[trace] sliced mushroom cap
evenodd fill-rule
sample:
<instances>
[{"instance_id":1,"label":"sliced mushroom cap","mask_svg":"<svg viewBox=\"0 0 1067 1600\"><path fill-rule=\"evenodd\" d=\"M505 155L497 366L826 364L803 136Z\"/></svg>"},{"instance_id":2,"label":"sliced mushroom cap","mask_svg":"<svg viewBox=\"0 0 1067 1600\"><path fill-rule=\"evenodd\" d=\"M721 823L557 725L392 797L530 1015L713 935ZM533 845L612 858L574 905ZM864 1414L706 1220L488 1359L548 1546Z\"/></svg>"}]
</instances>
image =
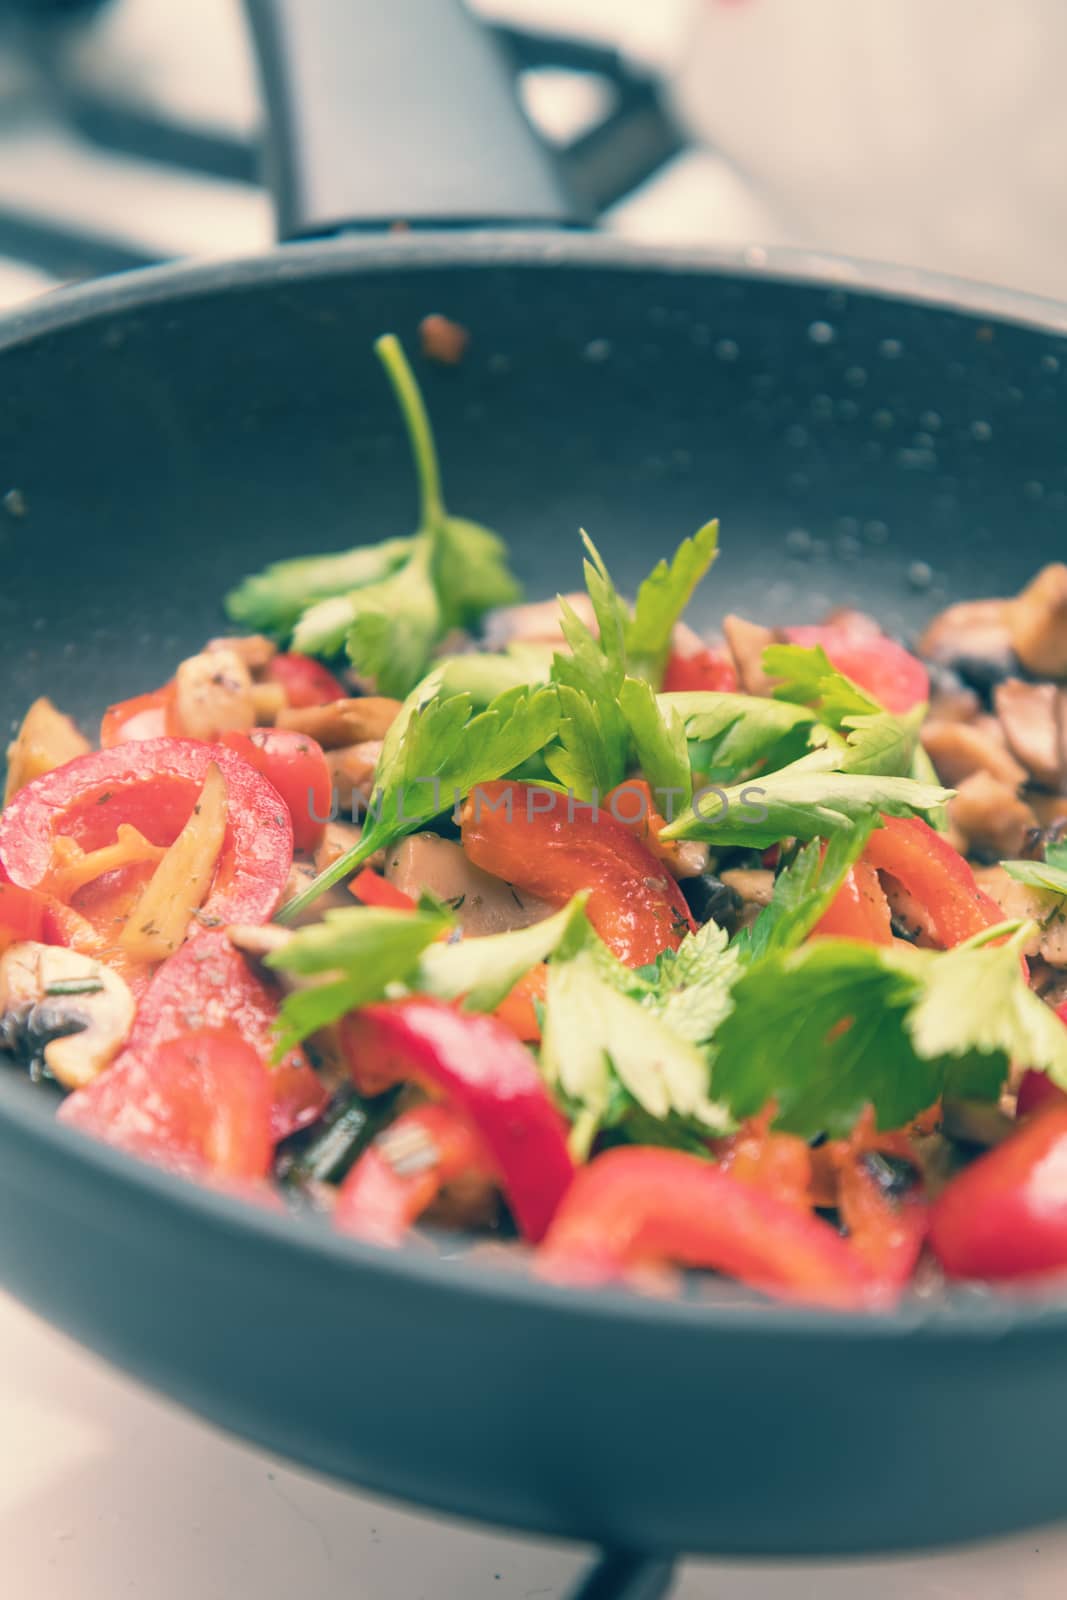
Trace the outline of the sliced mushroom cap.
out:
<instances>
[{"instance_id":1,"label":"sliced mushroom cap","mask_svg":"<svg viewBox=\"0 0 1067 1600\"><path fill-rule=\"evenodd\" d=\"M1053 563L1042 569L1012 604L1009 622L1012 644L1021 662L1034 676L1056 679L1067 679L1067 563Z\"/></svg>"},{"instance_id":2,"label":"sliced mushroom cap","mask_svg":"<svg viewBox=\"0 0 1067 1600\"><path fill-rule=\"evenodd\" d=\"M256 724L256 712L251 673L241 657L233 648L218 648L205 651L180 663L175 675L177 716L181 727L188 737L210 741L226 732L251 730Z\"/></svg>"},{"instance_id":3,"label":"sliced mushroom cap","mask_svg":"<svg viewBox=\"0 0 1067 1600\"><path fill-rule=\"evenodd\" d=\"M1064 747L1067 730L1067 695L1050 683L1028 683L1016 678L1009 678L995 688L994 705L1010 751L1027 769L1034 781L1049 790L1059 791L1067 780L1067 752Z\"/></svg>"},{"instance_id":4,"label":"sliced mushroom cap","mask_svg":"<svg viewBox=\"0 0 1067 1600\"><path fill-rule=\"evenodd\" d=\"M282 709L276 717L276 727L311 736L325 749L332 750L383 738L400 710L400 701L382 696L364 696L333 701L325 705Z\"/></svg>"},{"instance_id":5,"label":"sliced mushroom cap","mask_svg":"<svg viewBox=\"0 0 1067 1600\"><path fill-rule=\"evenodd\" d=\"M1022 884L1010 876L1001 865L976 869L976 878L980 886L1000 908L1006 919L1033 920L1040 927L1023 952L1029 956L1040 956L1053 968L1067 968L1067 914L1062 897Z\"/></svg>"},{"instance_id":6,"label":"sliced mushroom cap","mask_svg":"<svg viewBox=\"0 0 1067 1600\"><path fill-rule=\"evenodd\" d=\"M778 641L779 636L776 631L734 615L727 615L723 621L723 633L737 673L739 685L744 692L754 695L768 695L771 690L771 681L764 672L762 662L764 649Z\"/></svg>"},{"instance_id":7,"label":"sliced mushroom cap","mask_svg":"<svg viewBox=\"0 0 1067 1600\"><path fill-rule=\"evenodd\" d=\"M967 682L984 690L1018 669L1009 627L1012 602L1002 599L963 602L950 606L929 623L919 642L919 653L931 662L951 667Z\"/></svg>"},{"instance_id":8,"label":"sliced mushroom cap","mask_svg":"<svg viewBox=\"0 0 1067 1600\"><path fill-rule=\"evenodd\" d=\"M958 785L956 794L948 805L949 818L965 838L971 851L985 857L1019 857L1029 834L1036 824L1034 813L1027 803L1018 797L1013 786L1002 782L985 770L970 775Z\"/></svg>"},{"instance_id":9,"label":"sliced mushroom cap","mask_svg":"<svg viewBox=\"0 0 1067 1600\"><path fill-rule=\"evenodd\" d=\"M332 782L333 793L337 803L344 811L351 812L355 809L364 809L370 801L374 778L382 748L382 740L369 740L327 752L326 759Z\"/></svg>"},{"instance_id":10,"label":"sliced mushroom cap","mask_svg":"<svg viewBox=\"0 0 1067 1600\"><path fill-rule=\"evenodd\" d=\"M111 1063L130 1033L136 1009L131 990L120 976L92 958L65 948L26 942L13 945L0 958L0 1025L8 1052L22 1055L33 1071L35 1057L65 1088L78 1089L93 1081Z\"/></svg>"},{"instance_id":11,"label":"sliced mushroom cap","mask_svg":"<svg viewBox=\"0 0 1067 1600\"><path fill-rule=\"evenodd\" d=\"M954 788L974 773L984 771L1013 789L1018 788L1026 780L1027 772L1008 750L1002 731L990 718L973 723L927 721L922 730L922 744L933 762L942 783Z\"/></svg>"},{"instance_id":12,"label":"sliced mushroom cap","mask_svg":"<svg viewBox=\"0 0 1067 1600\"><path fill-rule=\"evenodd\" d=\"M753 904L762 908L769 904L773 895L775 876L773 870L760 868L737 868L725 870L721 874L721 882L739 896L742 904Z\"/></svg>"},{"instance_id":13,"label":"sliced mushroom cap","mask_svg":"<svg viewBox=\"0 0 1067 1600\"><path fill-rule=\"evenodd\" d=\"M469 861L459 844L427 833L411 837L386 852L385 876L399 888L416 899L424 889L452 907L464 934L471 937L527 927L551 915L555 907L481 870Z\"/></svg>"},{"instance_id":14,"label":"sliced mushroom cap","mask_svg":"<svg viewBox=\"0 0 1067 1600\"><path fill-rule=\"evenodd\" d=\"M254 676L264 671L277 653L277 645L263 634L252 635L214 638L208 641L204 648L205 652L216 652L222 650L232 651L238 655Z\"/></svg>"}]
</instances>

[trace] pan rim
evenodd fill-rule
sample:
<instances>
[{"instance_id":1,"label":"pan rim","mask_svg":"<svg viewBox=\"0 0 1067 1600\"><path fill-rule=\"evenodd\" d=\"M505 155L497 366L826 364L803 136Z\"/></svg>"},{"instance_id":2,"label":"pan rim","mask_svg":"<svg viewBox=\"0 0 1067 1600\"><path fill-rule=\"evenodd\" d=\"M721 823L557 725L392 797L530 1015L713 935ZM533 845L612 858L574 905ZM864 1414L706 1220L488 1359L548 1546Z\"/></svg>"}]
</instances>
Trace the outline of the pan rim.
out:
<instances>
[{"instance_id":1,"label":"pan rim","mask_svg":"<svg viewBox=\"0 0 1067 1600\"><path fill-rule=\"evenodd\" d=\"M386 235L349 233L322 240L284 243L269 253L231 258L169 262L47 292L28 304L0 316L0 354L47 334L163 302L178 303L204 295L296 282L366 270L412 271L434 267L613 269L624 274L652 269L669 274L732 277L896 301L905 307L936 310L1023 327L1067 339L1067 302L977 281L875 261L787 247L720 248L649 244L609 235L558 231L433 229Z\"/></svg>"},{"instance_id":2,"label":"pan rim","mask_svg":"<svg viewBox=\"0 0 1067 1600\"><path fill-rule=\"evenodd\" d=\"M271 254L237 259L171 263L59 290L0 318L0 354L42 337L156 304L367 270L405 271L435 267L608 269L722 276L849 293L1029 328L1067 339L1067 303L928 272L798 250L756 247L725 249L655 246L606 236L556 232L433 230L384 237L353 235L283 245ZM894 1341L901 1339L984 1341L1067 1332L1067 1289L1038 1298L999 1290L971 1299L951 1293L927 1302L914 1297L893 1311L867 1315L776 1304L724 1306L675 1298L654 1299L613 1287L589 1294L513 1273L406 1249L391 1253L336 1234L323 1220L315 1227L201 1186L66 1128L18 1082L0 1077L0 1126L34 1142L54 1160L75 1162L110 1182L189 1218L222 1227L237 1240L307 1252L337 1269L350 1268L372 1282L400 1279L437 1295L531 1307L562 1317L608 1323L622 1317L644 1325L776 1339Z\"/></svg>"}]
</instances>

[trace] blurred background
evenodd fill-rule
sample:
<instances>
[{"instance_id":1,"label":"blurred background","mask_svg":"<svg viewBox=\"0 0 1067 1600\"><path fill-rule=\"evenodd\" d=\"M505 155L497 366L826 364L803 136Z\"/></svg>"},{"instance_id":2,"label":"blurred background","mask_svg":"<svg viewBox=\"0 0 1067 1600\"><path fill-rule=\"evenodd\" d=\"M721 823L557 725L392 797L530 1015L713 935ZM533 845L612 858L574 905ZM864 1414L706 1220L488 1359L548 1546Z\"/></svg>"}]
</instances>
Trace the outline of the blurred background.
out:
<instances>
[{"instance_id":1,"label":"blurred background","mask_svg":"<svg viewBox=\"0 0 1067 1600\"><path fill-rule=\"evenodd\" d=\"M736 245L785 244L926 268L1067 297L1067 191L1059 172L1067 140L1067 106L1060 83L1067 29L1063 0L470 0L497 30L529 114L558 152L574 187L610 231L651 240ZM256 156L260 99L239 0L0 0L0 307L15 305L55 284L175 257L247 254L269 244L273 226Z\"/></svg>"}]
</instances>

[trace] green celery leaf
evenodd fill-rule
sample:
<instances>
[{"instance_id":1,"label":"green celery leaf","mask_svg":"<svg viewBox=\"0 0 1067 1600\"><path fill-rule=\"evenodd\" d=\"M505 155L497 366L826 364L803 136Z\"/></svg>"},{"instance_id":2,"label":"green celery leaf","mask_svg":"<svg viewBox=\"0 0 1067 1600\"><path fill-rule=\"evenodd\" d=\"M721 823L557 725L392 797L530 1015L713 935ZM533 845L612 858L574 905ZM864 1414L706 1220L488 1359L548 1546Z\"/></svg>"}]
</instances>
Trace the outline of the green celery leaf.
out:
<instances>
[{"instance_id":1,"label":"green celery leaf","mask_svg":"<svg viewBox=\"0 0 1067 1600\"><path fill-rule=\"evenodd\" d=\"M639 587L632 617L625 629L625 644L630 672L659 686L670 651L673 629L682 616L696 588L711 567L718 553L718 522L710 521L680 545L670 563L662 559Z\"/></svg>"},{"instance_id":2,"label":"green celery leaf","mask_svg":"<svg viewBox=\"0 0 1067 1600\"><path fill-rule=\"evenodd\" d=\"M620 687L618 700L630 732L638 767L652 789L657 810L670 821L678 808L678 802L687 805L692 798L692 781L685 724L678 711L658 700L648 682L642 678L627 677Z\"/></svg>"},{"instance_id":3,"label":"green celery leaf","mask_svg":"<svg viewBox=\"0 0 1067 1600\"><path fill-rule=\"evenodd\" d=\"M739 951L729 944L727 932L711 921L695 932L687 935L677 950L664 952L659 959L655 991L643 1001L678 1036L698 1046L711 1040L730 1009L732 988L741 972Z\"/></svg>"},{"instance_id":4,"label":"green celery leaf","mask_svg":"<svg viewBox=\"0 0 1067 1600\"><path fill-rule=\"evenodd\" d=\"M800 850L791 864L777 874L770 903L758 915L753 923L738 935L733 947L748 964L770 955L780 955L801 945L832 903L848 871L862 854L872 830L872 818L857 823L850 829L834 833L825 847L816 839Z\"/></svg>"},{"instance_id":5,"label":"green celery leaf","mask_svg":"<svg viewBox=\"0 0 1067 1600\"><path fill-rule=\"evenodd\" d=\"M350 598L354 614L344 642L350 660L357 673L375 680L379 692L399 699L407 695L424 674L433 646L442 631L443 621L438 596L431 577L433 542L427 535L418 536L409 562L380 585L360 591ZM293 642L306 649L299 627Z\"/></svg>"},{"instance_id":6,"label":"green celery leaf","mask_svg":"<svg viewBox=\"0 0 1067 1600\"><path fill-rule=\"evenodd\" d=\"M874 714L884 710L881 704L842 673L833 667L822 646L807 647L790 644L774 644L763 651L763 669L767 676L776 681L773 692L776 698L805 705L818 710L822 721L839 730L847 718Z\"/></svg>"},{"instance_id":7,"label":"green celery leaf","mask_svg":"<svg viewBox=\"0 0 1067 1600\"><path fill-rule=\"evenodd\" d=\"M583 922L587 893L580 893L556 914L525 929L435 944L424 952L413 981L417 989L449 1001L464 996L464 1010L493 1011L529 971L539 963L547 960L571 934L575 922Z\"/></svg>"},{"instance_id":8,"label":"green celery leaf","mask_svg":"<svg viewBox=\"0 0 1067 1600\"><path fill-rule=\"evenodd\" d=\"M602 798L621 781L625 773L625 749L619 735L615 713L603 699L592 699L588 693L561 682L557 687L561 716L558 733L559 744L545 752L544 759L554 778L580 801L587 802Z\"/></svg>"},{"instance_id":9,"label":"green celery leaf","mask_svg":"<svg viewBox=\"0 0 1067 1600\"><path fill-rule=\"evenodd\" d=\"M791 761L805 749L816 717L811 710L768 698L711 691L684 691L658 695L657 702L666 717L676 712L684 721L688 740L700 745L699 769L721 778L737 778L754 769L769 770Z\"/></svg>"},{"instance_id":10,"label":"green celery leaf","mask_svg":"<svg viewBox=\"0 0 1067 1600\"><path fill-rule=\"evenodd\" d=\"M846 748L839 763L842 771L862 774L906 777L912 775L916 753L919 748L919 734L927 709L924 703L905 713L896 715L885 712L844 717L841 723L846 737Z\"/></svg>"},{"instance_id":11,"label":"green celery leaf","mask_svg":"<svg viewBox=\"0 0 1067 1600\"><path fill-rule=\"evenodd\" d=\"M328 911L323 921L296 931L284 946L265 958L271 968L303 978L327 977L327 981L294 991L283 1002L279 1020L280 1040L276 1054L279 1059L299 1041L356 1008L382 997L391 983L404 980L412 973L422 952L452 926L452 920L443 913L353 907Z\"/></svg>"},{"instance_id":12,"label":"green celery leaf","mask_svg":"<svg viewBox=\"0 0 1067 1600\"><path fill-rule=\"evenodd\" d=\"M1046 861L1005 860L1001 864L1011 877L1023 884L1040 891L1057 896L1067 896L1067 847L1051 845L1046 849Z\"/></svg>"},{"instance_id":13,"label":"green celery leaf","mask_svg":"<svg viewBox=\"0 0 1067 1600\"><path fill-rule=\"evenodd\" d=\"M236 622L251 630L288 634L304 610L316 603L382 581L408 558L412 541L406 538L395 538L335 554L291 559L272 564L262 572L247 578L225 598L227 614Z\"/></svg>"},{"instance_id":14,"label":"green celery leaf","mask_svg":"<svg viewBox=\"0 0 1067 1600\"><path fill-rule=\"evenodd\" d=\"M473 626L487 611L512 604L521 599L521 589L509 567L506 546L497 534L471 520L447 515L437 530L433 575L440 602L443 629Z\"/></svg>"}]
</instances>

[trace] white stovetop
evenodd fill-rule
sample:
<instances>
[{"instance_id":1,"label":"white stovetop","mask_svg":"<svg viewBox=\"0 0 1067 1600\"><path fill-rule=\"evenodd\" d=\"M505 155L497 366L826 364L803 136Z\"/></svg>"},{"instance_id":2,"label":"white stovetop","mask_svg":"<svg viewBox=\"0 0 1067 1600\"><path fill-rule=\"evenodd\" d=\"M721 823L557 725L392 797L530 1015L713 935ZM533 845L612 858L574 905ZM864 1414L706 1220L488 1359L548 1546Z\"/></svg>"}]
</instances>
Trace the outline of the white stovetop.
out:
<instances>
[{"instance_id":1,"label":"white stovetop","mask_svg":"<svg viewBox=\"0 0 1067 1600\"><path fill-rule=\"evenodd\" d=\"M548 1600L566 1593L585 1564L587 1552L493 1534L388 1507L299 1473L218 1433L105 1367L0 1293L0 1591L4 1600L420 1600ZM1058 1600L1067 1590L1067 1525L962 1552L838 1565L686 1564L676 1592L683 1600ZM87 49L95 49L100 73L138 83L184 112L240 130L253 122L256 109L231 0L121 0ZM654 237L692 237L696 229L727 242L770 233L758 199L716 157L690 151L611 220L623 232ZM198 253L209 247L235 254L266 245L270 221L264 198L232 184L191 188L182 178L138 171L138 227L165 250ZM96 216L127 204L130 171L31 118L20 159L3 164L0 198L27 189L47 203L59 171ZM583 23L614 37L648 59L657 58L671 23L693 0L622 4L622 0L477 0L484 9L575 29ZM16 304L51 281L6 263L0 271L0 303ZM215 47L205 54L202 41L209 31Z\"/></svg>"},{"instance_id":2,"label":"white stovetop","mask_svg":"<svg viewBox=\"0 0 1067 1600\"><path fill-rule=\"evenodd\" d=\"M396 1509L316 1480L225 1436L129 1382L0 1294L0 1591L6 1600L536 1600L565 1596L587 1560L584 1551L494 1534ZM1060 1600L1065 1591L1066 1527L958 1552L898 1560L838 1564L686 1563L675 1592L679 1600Z\"/></svg>"}]
</instances>

